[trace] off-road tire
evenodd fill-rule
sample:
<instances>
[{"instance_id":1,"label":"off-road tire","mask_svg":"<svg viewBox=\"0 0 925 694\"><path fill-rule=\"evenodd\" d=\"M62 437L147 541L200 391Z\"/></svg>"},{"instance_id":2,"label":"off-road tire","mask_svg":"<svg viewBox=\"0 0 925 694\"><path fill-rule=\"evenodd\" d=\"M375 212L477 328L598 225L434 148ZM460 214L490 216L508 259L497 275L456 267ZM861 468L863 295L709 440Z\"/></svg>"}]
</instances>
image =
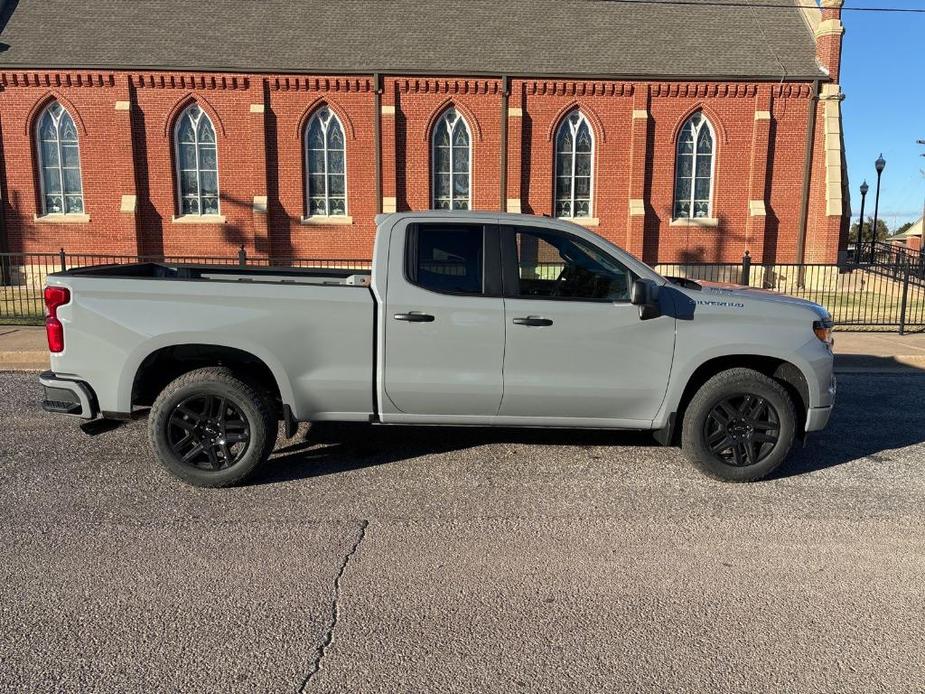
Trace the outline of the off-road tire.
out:
<instances>
[{"instance_id":1,"label":"off-road tire","mask_svg":"<svg viewBox=\"0 0 925 694\"><path fill-rule=\"evenodd\" d=\"M682 434L682 451L695 467L709 477L726 482L747 482L759 480L770 474L782 464L789 454L796 433L797 419L793 402L788 392L781 384L759 372L748 368L734 368L716 374L703 384L690 401L684 415ZM776 430L777 440L763 458L755 462L738 465L723 459L723 453L713 453L708 444L707 428L717 425L715 418L708 424L707 419L721 403L728 403L728 399L743 398L749 395L756 403L760 398L773 408L779 425ZM748 419L739 423L740 431L749 431ZM713 445L721 445L726 439L721 438ZM722 437L718 430L713 436Z\"/></svg>"},{"instance_id":2,"label":"off-road tire","mask_svg":"<svg viewBox=\"0 0 925 694\"><path fill-rule=\"evenodd\" d=\"M168 384L155 400L148 417L148 437L151 448L159 462L173 475L192 485L200 487L227 487L240 483L268 458L274 448L278 431L278 422L266 397L250 384L234 375L230 369L219 367L207 367L188 372ZM240 457L223 469L204 469L184 462L172 448L168 433L169 422L180 404L199 395L223 398L233 405L236 412L247 425L248 439Z\"/></svg>"}]
</instances>

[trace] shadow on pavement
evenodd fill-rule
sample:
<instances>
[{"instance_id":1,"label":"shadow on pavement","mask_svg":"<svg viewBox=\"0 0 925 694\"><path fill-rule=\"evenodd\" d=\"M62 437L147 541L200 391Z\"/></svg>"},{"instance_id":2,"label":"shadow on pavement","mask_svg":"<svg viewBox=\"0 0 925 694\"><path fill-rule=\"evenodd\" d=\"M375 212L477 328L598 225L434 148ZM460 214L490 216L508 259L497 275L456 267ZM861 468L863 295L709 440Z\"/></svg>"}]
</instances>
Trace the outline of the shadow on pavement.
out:
<instances>
[{"instance_id":1,"label":"shadow on pavement","mask_svg":"<svg viewBox=\"0 0 925 694\"><path fill-rule=\"evenodd\" d=\"M914 431L878 427L875 431L865 432L848 441L837 441L835 432L826 432L811 435L805 447L798 441L787 461L766 479L770 480L787 478L818 471L863 459L873 463L890 463L893 459L892 450L923 444L925 440L925 431Z\"/></svg>"},{"instance_id":2,"label":"shadow on pavement","mask_svg":"<svg viewBox=\"0 0 925 694\"><path fill-rule=\"evenodd\" d=\"M528 445L556 445L589 447L618 446L659 447L649 432L552 429L527 429L390 426L375 426L364 424L325 424L313 426L303 440L276 449L273 456L250 483L256 485L283 482L337 473L495 443L518 443Z\"/></svg>"},{"instance_id":3,"label":"shadow on pavement","mask_svg":"<svg viewBox=\"0 0 925 694\"><path fill-rule=\"evenodd\" d=\"M277 449L273 457L253 480L253 484L267 484L326 475L495 443L519 443L527 445L606 447L612 446L650 448L660 447L648 432L430 427L380 427L364 424L323 424L312 427L303 439ZM919 397L911 392L910 384L925 394L925 382L918 375L909 382L908 375L917 373L908 369L905 376L882 374L876 377L876 386L859 380L842 387L831 422L825 431L811 434L805 444L798 440L789 458L769 479L781 479L815 472L859 460L875 464L891 462L893 450L925 443L925 407L917 408Z\"/></svg>"},{"instance_id":4,"label":"shadow on pavement","mask_svg":"<svg viewBox=\"0 0 925 694\"><path fill-rule=\"evenodd\" d=\"M925 394L925 372L901 367L895 372L885 371L874 376L877 382L876 388L859 386L860 381L854 381L850 388L841 383L832 418L826 430L810 434L805 445L797 440L788 460L767 479L773 480L810 473L863 459L873 463L889 463L893 458L891 451L925 443L925 407L916 407L921 399L919 393ZM858 373L853 378L862 378L864 374ZM839 375L851 378L850 372Z\"/></svg>"}]
</instances>

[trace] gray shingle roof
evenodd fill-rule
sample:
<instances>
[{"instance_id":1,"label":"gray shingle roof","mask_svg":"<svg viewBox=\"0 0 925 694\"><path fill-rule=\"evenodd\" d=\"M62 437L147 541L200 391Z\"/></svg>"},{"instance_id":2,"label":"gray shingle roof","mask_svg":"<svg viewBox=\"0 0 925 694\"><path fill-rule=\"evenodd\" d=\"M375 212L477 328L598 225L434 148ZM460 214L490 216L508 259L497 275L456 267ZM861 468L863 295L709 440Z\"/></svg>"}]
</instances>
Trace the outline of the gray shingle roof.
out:
<instances>
[{"instance_id":1,"label":"gray shingle roof","mask_svg":"<svg viewBox=\"0 0 925 694\"><path fill-rule=\"evenodd\" d=\"M823 77L816 63L813 37L797 8L720 7L576 0L87 0L6 0L9 18L0 35L0 68L150 68L315 73L510 74L516 76L579 75L583 76L799 79Z\"/></svg>"}]
</instances>

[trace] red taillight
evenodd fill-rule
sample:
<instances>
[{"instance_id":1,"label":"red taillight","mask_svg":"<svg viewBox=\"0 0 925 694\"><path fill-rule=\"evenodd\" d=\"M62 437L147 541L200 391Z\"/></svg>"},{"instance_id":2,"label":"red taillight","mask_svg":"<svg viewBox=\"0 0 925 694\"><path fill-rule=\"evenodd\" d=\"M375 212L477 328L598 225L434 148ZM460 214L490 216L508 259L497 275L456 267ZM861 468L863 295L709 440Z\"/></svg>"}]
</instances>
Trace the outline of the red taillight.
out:
<instances>
[{"instance_id":1,"label":"red taillight","mask_svg":"<svg viewBox=\"0 0 925 694\"><path fill-rule=\"evenodd\" d=\"M67 288L55 286L47 286L44 292L44 297L46 308L46 317L45 322L46 332L49 349L52 353L59 353L64 351L64 337L63 326L57 316L57 309L70 301L70 292Z\"/></svg>"}]
</instances>

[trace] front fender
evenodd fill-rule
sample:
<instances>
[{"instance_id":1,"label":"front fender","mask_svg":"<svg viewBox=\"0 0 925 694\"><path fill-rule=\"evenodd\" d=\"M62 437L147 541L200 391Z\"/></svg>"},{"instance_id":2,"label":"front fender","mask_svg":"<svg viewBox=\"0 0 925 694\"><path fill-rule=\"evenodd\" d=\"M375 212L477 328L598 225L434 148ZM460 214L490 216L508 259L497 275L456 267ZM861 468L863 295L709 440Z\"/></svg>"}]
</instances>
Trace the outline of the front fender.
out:
<instances>
[{"instance_id":1,"label":"front fender","mask_svg":"<svg viewBox=\"0 0 925 694\"><path fill-rule=\"evenodd\" d=\"M832 402L830 389L832 376L833 357L827 347L815 337L811 338L795 350L779 348L772 344L738 343L715 345L701 349L680 359L676 358L664 404L653 421L653 428L658 429L666 426L672 413L676 413L679 409L684 392L693 375L702 366L713 359L736 357L766 357L789 363L798 369L806 381L810 408L830 406Z\"/></svg>"}]
</instances>

